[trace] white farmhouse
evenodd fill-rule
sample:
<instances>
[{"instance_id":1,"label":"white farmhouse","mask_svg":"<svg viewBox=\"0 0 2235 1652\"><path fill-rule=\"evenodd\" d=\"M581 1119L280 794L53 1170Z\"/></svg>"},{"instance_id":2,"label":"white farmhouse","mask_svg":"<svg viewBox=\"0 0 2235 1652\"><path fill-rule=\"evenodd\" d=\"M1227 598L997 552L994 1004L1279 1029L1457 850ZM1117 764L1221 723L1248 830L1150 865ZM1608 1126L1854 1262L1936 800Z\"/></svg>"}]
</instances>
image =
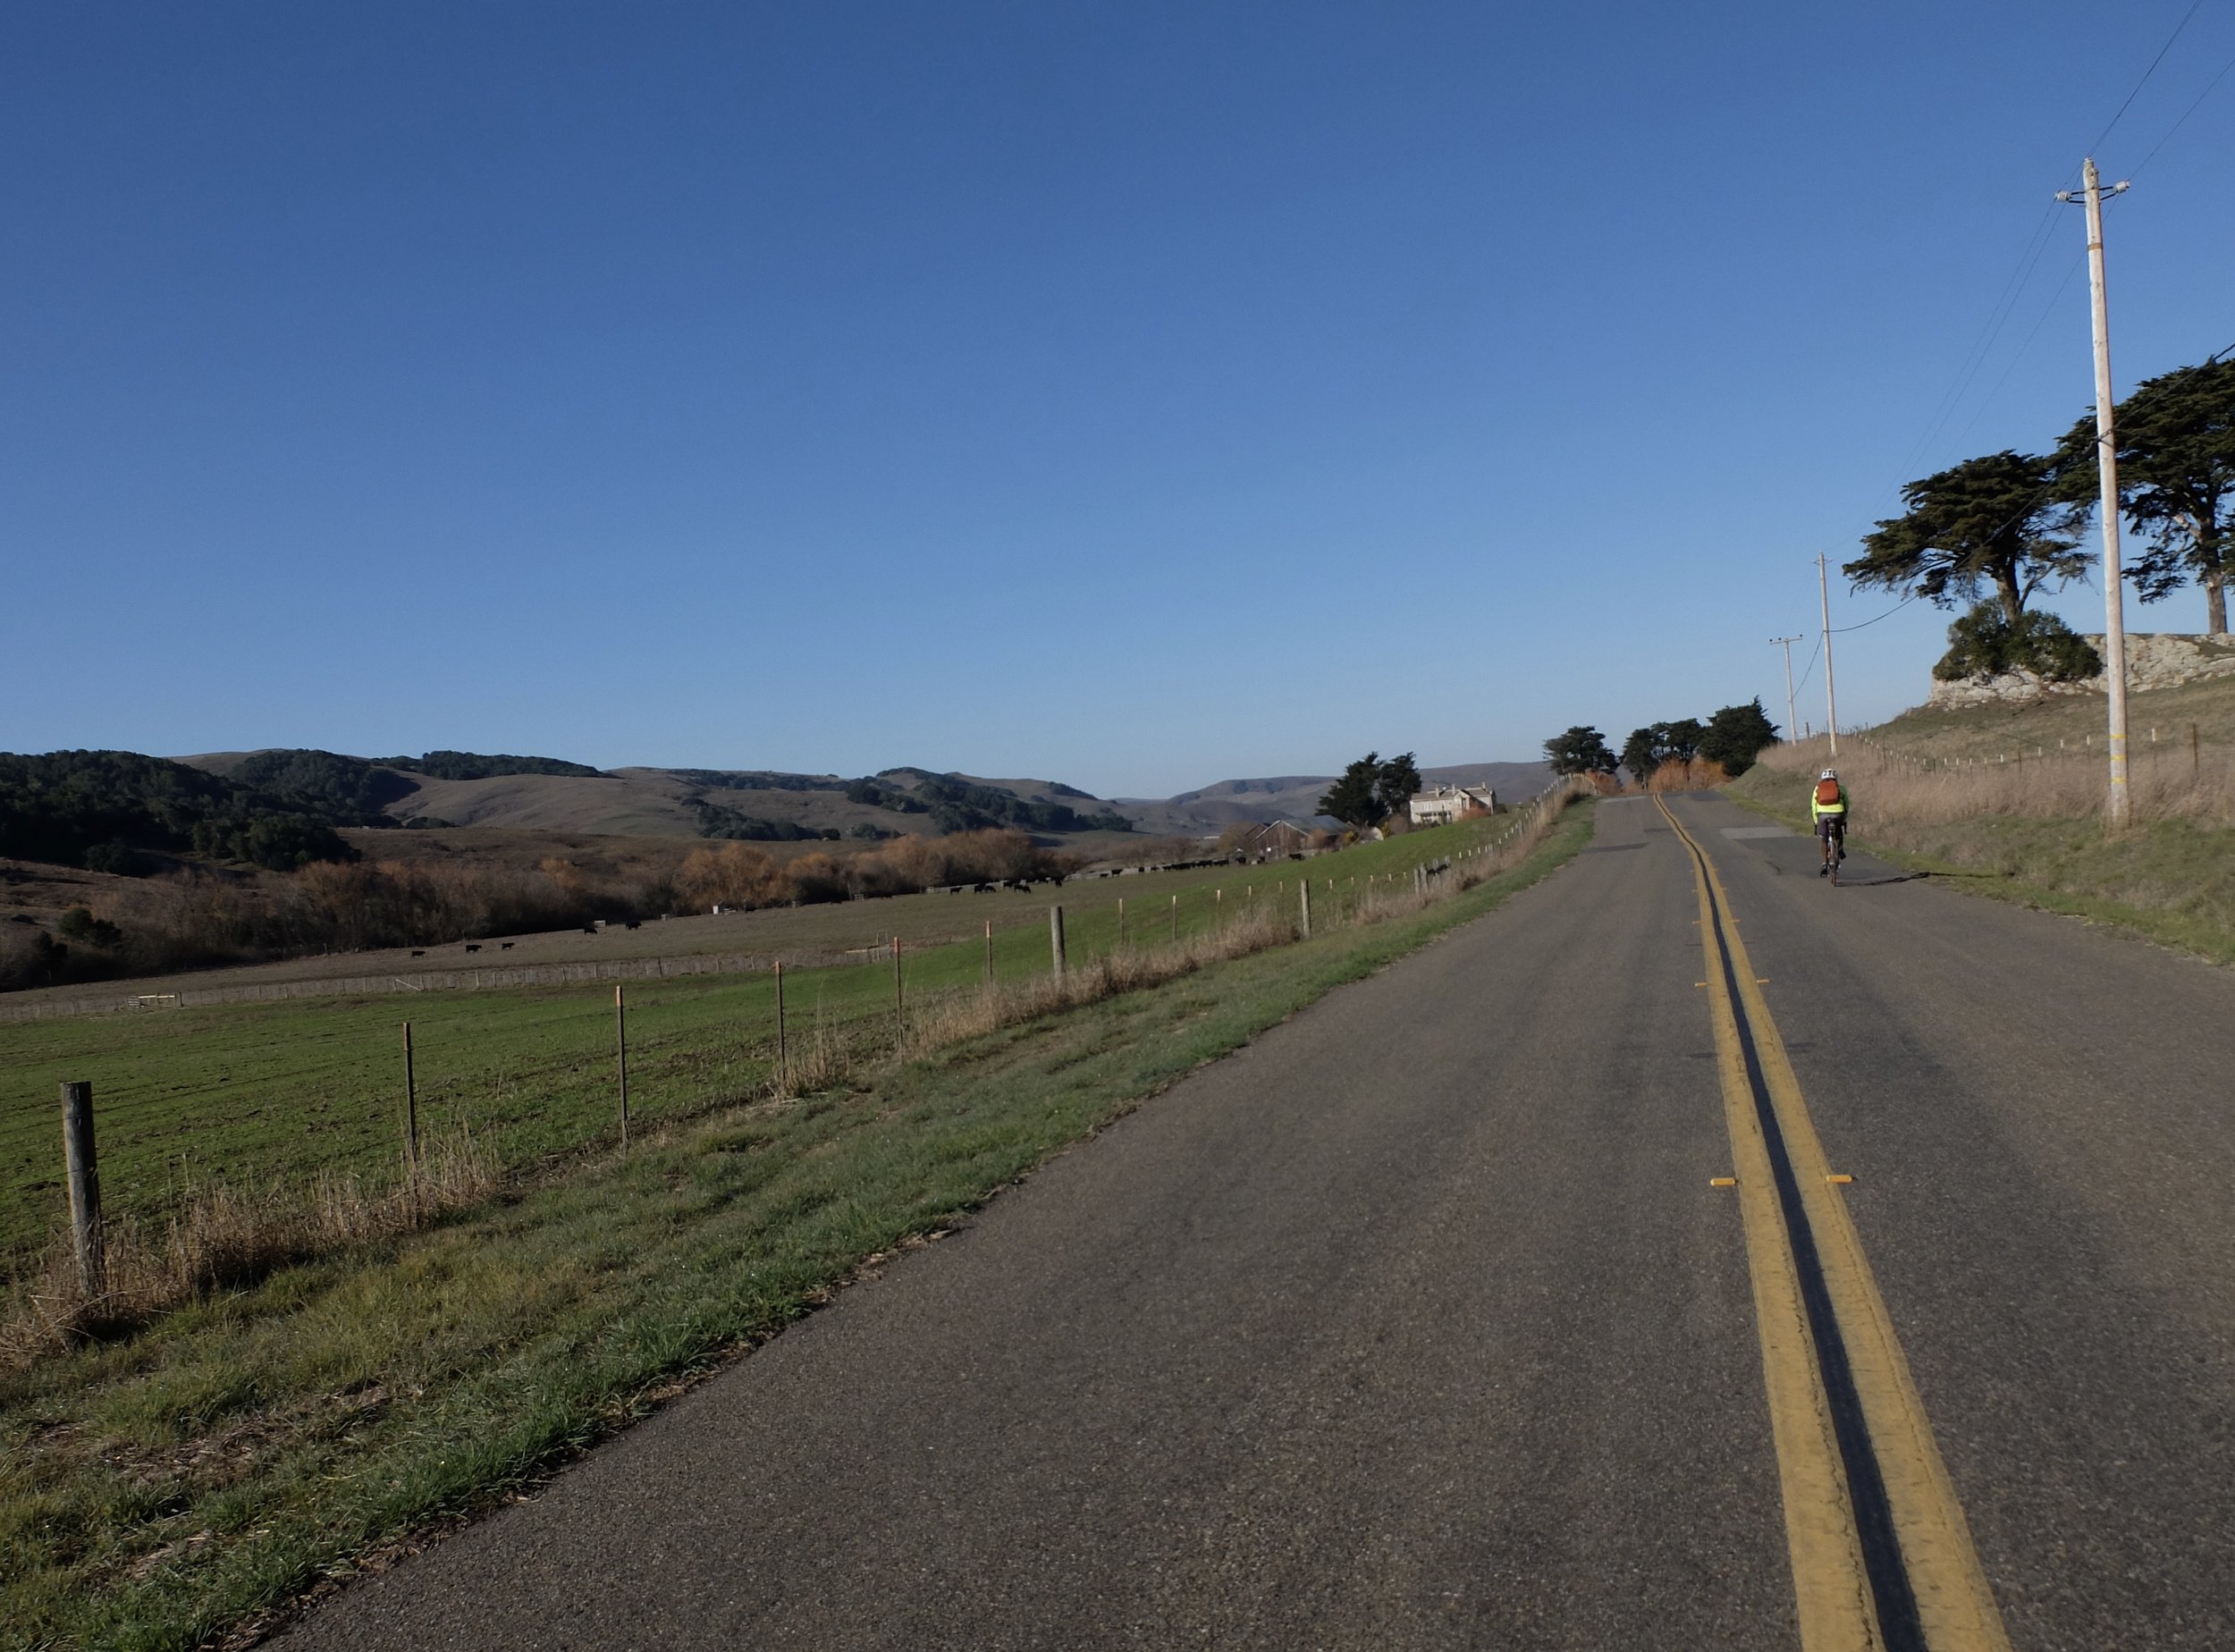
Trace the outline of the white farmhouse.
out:
<instances>
[{"instance_id":1,"label":"white farmhouse","mask_svg":"<svg viewBox=\"0 0 2235 1652\"><path fill-rule=\"evenodd\" d=\"M1497 806L1494 790L1487 787L1442 787L1415 794L1408 802L1409 820L1413 826L1435 825L1494 813Z\"/></svg>"}]
</instances>

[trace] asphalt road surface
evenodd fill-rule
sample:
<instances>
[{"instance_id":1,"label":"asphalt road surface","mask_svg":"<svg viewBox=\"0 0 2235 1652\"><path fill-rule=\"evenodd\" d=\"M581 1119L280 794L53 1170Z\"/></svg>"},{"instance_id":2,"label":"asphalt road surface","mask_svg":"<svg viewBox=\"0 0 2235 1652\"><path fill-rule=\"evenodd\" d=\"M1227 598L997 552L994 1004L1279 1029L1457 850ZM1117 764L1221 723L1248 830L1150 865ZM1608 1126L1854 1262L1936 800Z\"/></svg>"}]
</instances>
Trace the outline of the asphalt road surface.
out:
<instances>
[{"instance_id":1,"label":"asphalt road surface","mask_svg":"<svg viewBox=\"0 0 2235 1652\"><path fill-rule=\"evenodd\" d=\"M944 1243L914 1254L507 1511L323 1606L285 1639L308 1648L2120 1648L2235 1647L2235 976L2074 923L1964 896L1853 856L1836 890L1814 875L1814 846L1715 799L1602 803L1594 845L1561 873L1379 976L1344 990L1048 1167Z\"/></svg>"}]
</instances>

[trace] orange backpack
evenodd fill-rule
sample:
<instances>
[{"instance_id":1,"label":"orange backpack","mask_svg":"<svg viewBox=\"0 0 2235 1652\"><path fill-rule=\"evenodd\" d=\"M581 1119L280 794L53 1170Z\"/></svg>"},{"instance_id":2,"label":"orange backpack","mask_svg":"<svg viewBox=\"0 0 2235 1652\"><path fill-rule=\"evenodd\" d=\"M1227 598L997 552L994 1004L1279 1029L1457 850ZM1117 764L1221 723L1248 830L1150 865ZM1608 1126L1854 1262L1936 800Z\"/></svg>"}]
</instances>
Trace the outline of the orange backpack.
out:
<instances>
[{"instance_id":1,"label":"orange backpack","mask_svg":"<svg viewBox=\"0 0 2235 1652\"><path fill-rule=\"evenodd\" d=\"M1820 780L1815 788L1814 800L1817 805L1826 806L1835 806L1842 801L1840 784L1836 780Z\"/></svg>"}]
</instances>

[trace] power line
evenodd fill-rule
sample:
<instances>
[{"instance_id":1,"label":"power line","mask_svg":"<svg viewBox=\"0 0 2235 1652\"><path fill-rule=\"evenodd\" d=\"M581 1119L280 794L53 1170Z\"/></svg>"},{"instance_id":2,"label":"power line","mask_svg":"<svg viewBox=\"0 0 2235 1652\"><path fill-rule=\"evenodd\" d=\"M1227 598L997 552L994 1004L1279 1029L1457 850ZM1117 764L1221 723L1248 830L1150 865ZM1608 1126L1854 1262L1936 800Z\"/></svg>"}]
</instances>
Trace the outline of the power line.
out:
<instances>
[{"instance_id":1,"label":"power line","mask_svg":"<svg viewBox=\"0 0 2235 1652\"><path fill-rule=\"evenodd\" d=\"M2053 201L2031 234L1972 349L1967 354L1951 389L1943 397L1929 426L1903 462L1902 468L1910 468L1924 459L1961 404L1964 394L1983 367L1994 343L2015 309L2053 240L2053 228L2058 215Z\"/></svg>"},{"instance_id":2,"label":"power line","mask_svg":"<svg viewBox=\"0 0 2235 1652\"><path fill-rule=\"evenodd\" d=\"M2173 124L2146 156L2141 163L2130 170L2127 175L2130 181L2153 160L2158 153L2231 71L2235 71L2235 57L2231 57Z\"/></svg>"},{"instance_id":3,"label":"power line","mask_svg":"<svg viewBox=\"0 0 2235 1652\"><path fill-rule=\"evenodd\" d=\"M1893 607L1870 620L1843 627L1832 628L1833 634L1843 634L1860 629L1877 623L1892 616L1921 598L1923 593L1915 593Z\"/></svg>"},{"instance_id":4,"label":"power line","mask_svg":"<svg viewBox=\"0 0 2235 1652\"><path fill-rule=\"evenodd\" d=\"M1992 353L1993 347L2016 310L2054 237L2053 225L2057 215L2053 203L2032 231L2019 256L2012 275L2007 279L1977 340L1961 361L1952 386L1937 402L1926 431L1903 462L1902 468L1911 468L1927 459ZM2203 4L2203 0L2195 0L2089 148L2096 149L2124 117ZM1990 393L1974 411L1963 429L1966 434L1992 401L2032 341L2030 334ZM2235 69L2233 60L2221 76ZM2202 103L2201 96L2188 113Z\"/></svg>"},{"instance_id":5,"label":"power line","mask_svg":"<svg viewBox=\"0 0 2235 1652\"><path fill-rule=\"evenodd\" d=\"M1994 402L2031 347L2049 316L2054 314L2084 262L2084 257L2076 256L2067 269L2063 278L1993 388L1982 400L1957 437L1958 442L1969 435L1985 412Z\"/></svg>"},{"instance_id":6,"label":"power line","mask_svg":"<svg viewBox=\"0 0 2235 1652\"><path fill-rule=\"evenodd\" d=\"M1807 662L1801 669L1800 675L1801 678L1805 679L1812 669L1816 660L1820 654L1823 645L1823 634L1819 631L1817 643Z\"/></svg>"},{"instance_id":7,"label":"power line","mask_svg":"<svg viewBox=\"0 0 2235 1652\"><path fill-rule=\"evenodd\" d=\"M2108 123L2089 148L2091 154L2099 150L2104 140L2120 122L2202 4L2203 0L2194 0L2192 4Z\"/></svg>"}]
</instances>

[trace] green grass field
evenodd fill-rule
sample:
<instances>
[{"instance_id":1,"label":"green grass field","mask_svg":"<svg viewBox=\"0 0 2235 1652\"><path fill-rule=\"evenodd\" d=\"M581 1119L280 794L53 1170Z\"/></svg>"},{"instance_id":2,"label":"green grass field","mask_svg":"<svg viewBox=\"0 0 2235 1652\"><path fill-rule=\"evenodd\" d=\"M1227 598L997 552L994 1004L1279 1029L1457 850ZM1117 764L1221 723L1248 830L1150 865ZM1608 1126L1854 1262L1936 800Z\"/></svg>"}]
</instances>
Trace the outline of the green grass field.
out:
<instances>
[{"instance_id":1,"label":"green grass field","mask_svg":"<svg viewBox=\"0 0 2235 1652\"><path fill-rule=\"evenodd\" d=\"M93 1083L105 1208L117 1217L158 1221L189 1189L216 1178L244 1188L350 1173L384 1184L400 1174L404 1092L401 1023L411 1020L421 1131L434 1135L463 1125L508 1168L618 1137L619 1103L611 985L305 999L0 1024L0 1276L22 1264L57 1234L65 1218L57 1094L63 1080ZM1004 982L1051 968L1046 906L1064 906L1068 957L1079 965L1118 946L1119 900L1133 944L1199 933L1261 901L1294 911L1299 877L1313 880L1322 920L1343 912L1370 879L1406 880L1416 864L1471 847L1510 828L1509 817L1422 831L1312 860L1078 881L1047 896L916 897L801 911L838 936L909 931L902 920L940 921L949 934L962 906L999 902L994 970ZM627 984L631 1122L650 1127L764 1092L774 1073L776 1048L773 976L759 973ZM786 1027L792 1041L823 1037L862 1053L890 1042L894 1025L893 974L889 956L859 965L786 972ZM903 940L903 999L917 1004L983 981L986 952L982 940L914 949Z\"/></svg>"},{"instance_id":2,"label":"green grass field","mask_svg":"<svg viewBox=\"0 0 2235 1652\"><path fill-rule=\"evenodd\" d=\"M953 1221L1043 1159L1318 999L1486 911L1577 853L1590 833L1588 806L1565 819L1523 864L1427 908L1216 964L1151 987L1000 1029L826 1094L710 1112L630 1153L590 1155L502 1199L393 1240L306 1260L160 1318L141 1331L0 1373L0 1621L18 1645L177 1649L205 1644L400 1538L488 1504L640 1413L683 1381L784 1325L865 1260ZM1397 870L1488 832L1453 828L1345 860L1357 872ZM238 1051L281 1020L222 1018L215 1044ZM284 1130L256 1138L283 1158ZM514 1025L495 1005L488 1036Z\"/></svg>"}]
</instances>

